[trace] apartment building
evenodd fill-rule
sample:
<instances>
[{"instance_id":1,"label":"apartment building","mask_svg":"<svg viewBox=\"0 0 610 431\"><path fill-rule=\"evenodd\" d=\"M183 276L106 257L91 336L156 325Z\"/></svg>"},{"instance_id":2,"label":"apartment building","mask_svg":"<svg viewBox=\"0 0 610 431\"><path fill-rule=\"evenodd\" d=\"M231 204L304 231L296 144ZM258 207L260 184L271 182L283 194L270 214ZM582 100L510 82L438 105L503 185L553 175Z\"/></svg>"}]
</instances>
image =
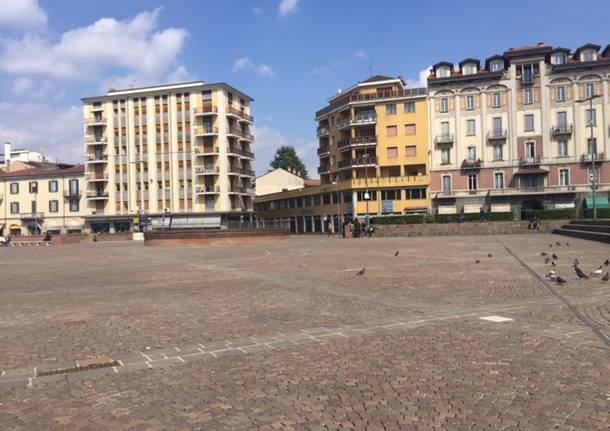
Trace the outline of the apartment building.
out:
<instances>
[{"instance_id":1,"label":"apartment building","mask_svg":"<svg viewBox=\"0 0 610 431\"><path fill-rule=\"evenodd\" d=\"M322 225L320 221L324 215L333 215L336 227L344 217L364 217L376 215L402 214L427 211L429 205L428 144L428 121L425 88L408 89L402 77L373 76L328 99L328 105L316 113L317 126L320 187L304 187L301 191L292 191L257 197L257 213L260 218L272 220L289 219L294 232L320 231Z\"/></svg>"},{"instance_id":2,"label":"apartment building","mask_svg":"<svg viewBox=\"0 0 610 431\"><path fill-rule=\"evenodd\" d=\"M434 64L428 80L432 209L440 213L477 212L482 208L488 211L512 211L516 214L525 209L573 208L592 203L589 194L593 179L593 161L596 166L599 205L606 205L610 186L610 167L606 157L610 154L610 101L608 97L610 77L610 45L601 51L599 45L587 44L574 50L540 44L535 46L513 49L488 57L483 63L475 58L467 58L455 65L445 61ZM591 108L589 100L593 96Z\"/></svg>"},{"instance_id":3,"label":"apartment building","mask_svg":"<svg viewBox=\"0 0 610 431\"><path fill-rule=\"evenodd\" d=\"M218 227L225 222L252 217L254 192L253 187L254 172L252 166L254 155L251 149L254 141L251 129L253 121L250 111L251 97L225 83L204 84L202 81L170 85L109 91L104 96L84 98L86 173L86 198L91 230L97 232L112 232L118 230L132 229L139 215L144 215L155 226L172 219L175 226L196 227Z\"/></svg>"},{"instance_id":4,"label":"apartment building","mask_svg":"<svg viewBox=\"0 0 610 431\"><path fill-rule=\"evenodd\" d=\"M83 191L85 185L83 165L52 164L41 166L31 166L25 169L4 171L0 173L0 233L4 235L35 235L43 232L62 233L81 232L85 227L86 205Z\"/></svg>"}]
</instances>

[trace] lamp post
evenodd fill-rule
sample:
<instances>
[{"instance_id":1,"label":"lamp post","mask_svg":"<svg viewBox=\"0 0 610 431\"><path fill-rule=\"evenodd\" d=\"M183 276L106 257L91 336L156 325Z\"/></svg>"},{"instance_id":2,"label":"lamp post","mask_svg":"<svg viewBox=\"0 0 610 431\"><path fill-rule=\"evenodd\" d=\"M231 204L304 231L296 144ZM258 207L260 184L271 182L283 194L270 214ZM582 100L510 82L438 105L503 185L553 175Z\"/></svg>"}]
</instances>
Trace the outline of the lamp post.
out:
<instances>
[{"instance_id":1,"label":"lamp post","mask_svg":"<svg viewBox=\"0 0 610 431\"><path fill-rule=\"evenodd\" d=\"M339 191L339 175L338 173L333 184L336 185L336 196L337 214L337 218L338 234L340 231L341 235L343 231L342 221L340 212Z\"/></svg>"},{"instance_id":2,"label":"lamp post","mask_svg":"<svg viewBox=\"0 0 610 431\"><path fill-rule=\"evenodd\" d=\"M594 145L594 137L593 128L595 125L593 114L593 99L600 97L600 95L591 94L591 96L581 99L576 100L577 103L585 102L589 101L589 117L588 126L586 126L590 128L590 138L589 142L592 147L591 158L591 169L592 177L591 181L592 185L592 196L593 220L597 219L596 192L596 187L597 180L596 169L597 147L597 143ZM587 145L588 152L590 150Z\"/></svg>"},{"instance_id":3,"label":"lamp post","mask_svg":"<svg viewBox=\"0 0 610 431\"><path fill-rule=\"evenodd\" d=\"M370 196L368 186L368 161L369 157L368 152L365 152L364 156L363 154L363 158L365 169L365 193L364 197L366 205L366 224L368 227L369 215L369 204Z\"/></svg>"}]
</instances>

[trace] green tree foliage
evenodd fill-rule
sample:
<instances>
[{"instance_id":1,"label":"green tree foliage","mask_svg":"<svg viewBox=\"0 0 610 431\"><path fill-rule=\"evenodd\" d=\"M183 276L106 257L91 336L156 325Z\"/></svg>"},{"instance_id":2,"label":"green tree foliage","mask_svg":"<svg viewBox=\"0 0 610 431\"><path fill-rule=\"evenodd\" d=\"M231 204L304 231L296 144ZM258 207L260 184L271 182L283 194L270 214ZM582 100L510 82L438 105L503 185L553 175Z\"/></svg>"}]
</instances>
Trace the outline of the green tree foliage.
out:
<instances>
[{"instance_id":1,"label":"green tree foliage","mask_svg":"<svg viewBox=\"0 0 610 431\"><path fill-rule=\"evenodd\" d=\"M275 169L280 168L290 171L303 178L308 179L308 172L304 164L297 154L294 148L289 146L282 146L276 150L274 159L271 161L270 166Z\"/></svg>"}]
</instances>

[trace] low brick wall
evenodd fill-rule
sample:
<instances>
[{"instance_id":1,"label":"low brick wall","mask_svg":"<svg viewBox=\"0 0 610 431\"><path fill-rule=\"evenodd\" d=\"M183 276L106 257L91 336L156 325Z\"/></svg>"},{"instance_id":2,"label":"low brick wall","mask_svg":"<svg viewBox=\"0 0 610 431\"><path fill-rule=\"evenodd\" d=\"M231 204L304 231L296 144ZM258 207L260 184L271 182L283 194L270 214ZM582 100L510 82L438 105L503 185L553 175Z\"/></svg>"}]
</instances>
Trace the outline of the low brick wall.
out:
<instances>
[{"instance_id":1,"label":"low brick wall","mask_svg":"<svg viewBox=\"0 0 610 431\"><path fill-rule=\"evenodd\" d=\"M391 225L375 225L376 232L376 236L384 237L436 236L469 235L490 235L513 234L522 234L533 232L528 229L528 222L487 222L485 223L465 223L461 224L455 223L413 224ZM567 221L561 221L554 220L550 221L541 221L540 232L550 233L555 229L560 228Z\"/></svg>"},{"instance_id":2,"label":"low brick wall","mask_svg":"<svg viewBox=\"0 0 610 431\"><path fill-rule=\"evenodd\" d=\"M97 241L132 241L133 239L133 233L131 232L126 232L122 233L118 233L110 234L112 233L97 234Z\"/></svg>"},{"instance_id":3,"label":"low brick wall","mask_svg":"<svg viewBox=\"0 0 610 431\"><path fill-rule=\"evenodd\" d=\"M78 243L91 241L90 235L86 234L68 234L66 235L54 235L51 242L53 246L54 245L76 244Z\"/></svg>"},{"instance_id":4,"label":"low brick wall","mask_svg":"<svg viewBox=\"0 0 610 431\"><path fill-rule=\"evenodd\" d=\"M161 232L145 232L145 244L155 246L190 245L237 245L247 243L261 243L272 242L286 239L288 236L287 232L277 231L251 230L253 231L204 231L182 232L163 231Z\"/></svg>"}]
</instances>

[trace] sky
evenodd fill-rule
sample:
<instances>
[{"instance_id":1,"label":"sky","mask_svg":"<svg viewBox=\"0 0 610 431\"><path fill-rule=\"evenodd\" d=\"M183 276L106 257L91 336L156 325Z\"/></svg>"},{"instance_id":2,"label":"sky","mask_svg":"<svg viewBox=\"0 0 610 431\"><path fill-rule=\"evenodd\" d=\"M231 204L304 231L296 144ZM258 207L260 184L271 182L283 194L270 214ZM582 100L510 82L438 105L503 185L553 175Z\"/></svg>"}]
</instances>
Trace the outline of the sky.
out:
<instances>
[{"instance_id":1,"label":"sky","mask_svg":"<svg viewBox=\"0 0 610 431\"><path fill-rule=\"evenodd\" d=\"M444 59L456 63L467 57L485 58L510 48L541 43L573 49L590 42L604 46L610 42L610 1L590 0L585 4L570 0L537 1L453 0L422 1L402 0L224 0L106 0L98 2L75 0L0 0L0 142L11 141L15 146L42 150L64 162L83 162L83 118L81 97L105 94L108 89L199 80L206 82L224 81L253 97L255 169L258 175L268 170L274 152L280 145L292 145L305 162L312 178L317 176L315 111L325 106L329 97L374 74L404 77L411 87L424 85L429 66Z\"/></svg>"}]
</instances>

